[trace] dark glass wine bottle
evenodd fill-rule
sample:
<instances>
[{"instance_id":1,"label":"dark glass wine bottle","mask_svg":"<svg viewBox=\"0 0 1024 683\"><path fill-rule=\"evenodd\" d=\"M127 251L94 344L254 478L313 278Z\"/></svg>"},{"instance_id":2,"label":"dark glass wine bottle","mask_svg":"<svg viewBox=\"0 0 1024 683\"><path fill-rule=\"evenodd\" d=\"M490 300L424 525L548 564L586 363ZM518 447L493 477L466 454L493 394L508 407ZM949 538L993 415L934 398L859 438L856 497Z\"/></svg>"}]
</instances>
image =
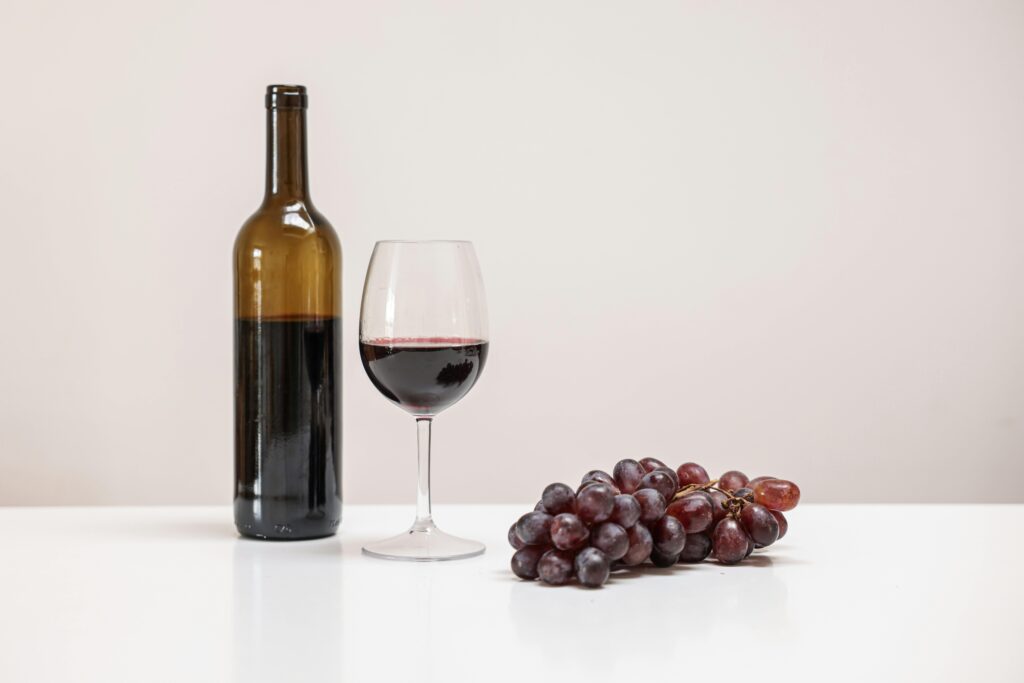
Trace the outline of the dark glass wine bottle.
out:
<instances>
[{"instance_id":1,"label":"dark glass wine bottle","mask_svg":"<svg viewBox=\"0 0 1024 683\"><path fill-rule=\"evenodd\" d=\"M264 539L308 539L334 534L341 520L341 246L335 231L309 198L306 150L306 89L301 86L273 85L267 89L267 151L266 194L262 204L241 229L234 245L235 348L235 524L242 535Z\"/></svg>"}]
</instances>

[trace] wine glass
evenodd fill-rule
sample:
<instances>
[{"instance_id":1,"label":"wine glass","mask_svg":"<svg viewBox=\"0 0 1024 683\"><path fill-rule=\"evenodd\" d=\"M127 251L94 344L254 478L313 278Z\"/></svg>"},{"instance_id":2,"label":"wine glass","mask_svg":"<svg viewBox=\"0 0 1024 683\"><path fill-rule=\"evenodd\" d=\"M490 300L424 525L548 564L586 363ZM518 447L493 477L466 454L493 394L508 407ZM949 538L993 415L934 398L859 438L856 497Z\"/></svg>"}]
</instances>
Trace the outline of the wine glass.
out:
<instances>
[{"instance_id":1,"label":"wine glass","mask_svg":"<svg viewBox=\"0 0 1024 683\"><path fill-rule=\"evenodd\" d=\"M361 361L371 381L384 396L416 418L418 442L418 485L416 518L412 526L402 534L363 546L364 554L387 559L426 561L458 559L479 555L486 549L482 543L449 535L436 527L431 516L430 487L430 448L432 418L461 399L475 385L488 355L487 313L482 278L472 243L465 241L380 241L375 244L366 277L362 299L359 338Z\"/></svg>"}]
</instances>

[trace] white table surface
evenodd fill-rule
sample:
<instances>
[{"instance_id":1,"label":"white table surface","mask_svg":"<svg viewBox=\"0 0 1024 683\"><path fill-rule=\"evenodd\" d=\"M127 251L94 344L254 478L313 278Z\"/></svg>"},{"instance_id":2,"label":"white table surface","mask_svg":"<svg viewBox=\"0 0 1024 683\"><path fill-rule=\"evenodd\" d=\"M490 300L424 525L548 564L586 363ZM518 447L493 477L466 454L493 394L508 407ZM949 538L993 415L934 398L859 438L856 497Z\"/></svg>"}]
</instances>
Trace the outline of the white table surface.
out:
<instances>
[{"instance_id":1,"label":"white table surface","mask_svg":"<svg viewBox=\"0 0 1024 683\"><path fill-rule=\"evenodd\" d=\"M434 513L443 528L486 541L488 553L472 560L436 564L394 563L361 556L360 544L406 526L412 508L347 506L340 537L290 544L241 540L234 534L229 508L0 508L0 681L404 681L556 681L749 680L1024 681L1024 506L804 506L792 513L789 535L775 547L739 566L723 567L713 563L616 575L603 589L555 588L518 580L508 571L507 526L529 506L440 506Z\"/></svg>"}]
</instances>

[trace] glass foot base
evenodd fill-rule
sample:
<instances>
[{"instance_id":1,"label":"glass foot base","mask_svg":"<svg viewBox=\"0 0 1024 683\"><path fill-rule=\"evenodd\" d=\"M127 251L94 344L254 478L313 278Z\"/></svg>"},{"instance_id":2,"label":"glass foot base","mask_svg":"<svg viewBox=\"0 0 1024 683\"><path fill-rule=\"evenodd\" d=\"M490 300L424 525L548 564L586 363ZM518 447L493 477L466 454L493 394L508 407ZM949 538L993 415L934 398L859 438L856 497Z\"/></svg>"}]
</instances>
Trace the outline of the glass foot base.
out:
<instances>
[{"instance_id":1,"label":"glass foot base","mask_svg":"<svg viewBox=\"0 0 1024 683\"><path fill-rule=\"evenodd\" d=\"M485 546L479 542L450 535L442 531L432 524L426 525L417 524L405 532L396 536L367 544L361 549L364 554L381 559L411 561L438 561L462 559L481 555L485 550Z\"/></svg>"}]
</instances>

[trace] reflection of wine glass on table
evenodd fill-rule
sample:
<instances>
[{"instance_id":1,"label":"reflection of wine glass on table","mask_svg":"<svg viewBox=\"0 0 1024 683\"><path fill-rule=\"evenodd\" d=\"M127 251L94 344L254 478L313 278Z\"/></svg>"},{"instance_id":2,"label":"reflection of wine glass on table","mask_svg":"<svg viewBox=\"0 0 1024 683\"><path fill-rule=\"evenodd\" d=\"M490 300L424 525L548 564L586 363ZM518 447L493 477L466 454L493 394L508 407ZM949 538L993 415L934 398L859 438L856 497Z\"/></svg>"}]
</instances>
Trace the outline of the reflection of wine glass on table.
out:
<instances>
[{"instance_id":1,"label":"reflection of wine glass on table","mask_svg":"<svg viewBox=\"0 0 1024 683\"><path fill-rule=\"evenodd\" d=\"M478 555L484 551L484 544L443 533L432 521L430 503L430 440L432 421L437 414L457 402L473 387L482 370L488 354L487 313L481 274L471 242L439 241L418 242L386 241L375 244L363 291L360 325L360 351L363 365L374 386L388 399L416 417L418 437L418 485L416 522L403 534L363 546L364 553L381 558L422 561L456 559Z\"/></svg>"}]
</instances>

